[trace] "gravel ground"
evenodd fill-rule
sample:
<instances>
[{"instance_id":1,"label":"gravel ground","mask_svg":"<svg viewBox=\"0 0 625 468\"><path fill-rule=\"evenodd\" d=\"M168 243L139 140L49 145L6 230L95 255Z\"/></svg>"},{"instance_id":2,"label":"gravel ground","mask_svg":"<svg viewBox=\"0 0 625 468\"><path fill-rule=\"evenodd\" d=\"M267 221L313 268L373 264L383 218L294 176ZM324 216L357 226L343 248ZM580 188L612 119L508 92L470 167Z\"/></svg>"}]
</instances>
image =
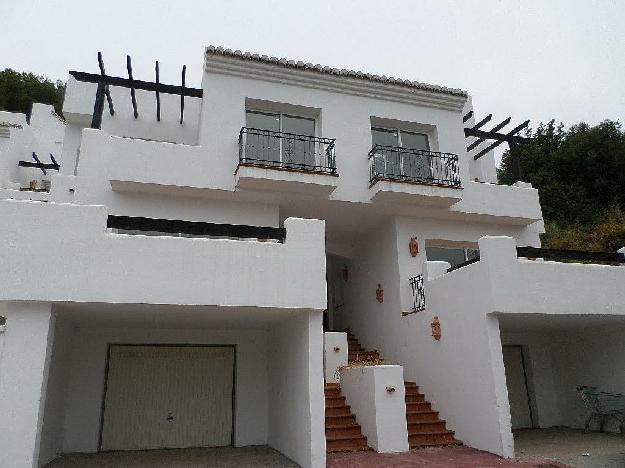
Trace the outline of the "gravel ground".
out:
<instances>
[{"instance_id":1,"label":"gravel ground","mask_svg":"<svg viewBox=\"0 0 625 468\"><path fill-rule=\"evenodd\" d=\"M557 461L578 468L625 468L625 438L618 434L593 432L585 433L580 430L561 428L549 429L525 430L515 431L515 455L521 459L525 458L551 460Z\"/></svg>"}]
</instances>

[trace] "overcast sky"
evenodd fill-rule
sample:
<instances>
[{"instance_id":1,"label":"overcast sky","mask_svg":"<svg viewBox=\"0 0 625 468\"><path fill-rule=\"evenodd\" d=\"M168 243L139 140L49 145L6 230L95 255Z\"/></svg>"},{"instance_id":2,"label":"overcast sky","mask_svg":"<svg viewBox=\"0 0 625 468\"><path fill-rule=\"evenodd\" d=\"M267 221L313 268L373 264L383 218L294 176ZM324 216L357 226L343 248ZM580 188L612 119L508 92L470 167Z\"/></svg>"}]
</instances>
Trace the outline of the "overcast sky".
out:
<instances>
[{"instance_id":1,"label":"overcast sky","mask_svg":"<svg viewBox=\"0 0 625 468\"><path fill-rule=\"evenodd\" d=\"M26 0L0 0L0 68L8 67L66 81L68 69L97 72L96 52L102 50L108 73L125 75L125 54L131 54L135 79L153 80L154 59L160 60L161 82L179 83L181 66L186 63L188 85L200 86L204 47L210 44L338 67L467 89L473 97L477 117L493 112L495 119L513 118L512 124L531 118L533 124L553 118L569 124L584 120L592 124L607 118L625 121L625 0L445 0L383 1L299 0L254 1L108 0L96 2L85 0L42 1Z\"/></svg>"}]
</instances>

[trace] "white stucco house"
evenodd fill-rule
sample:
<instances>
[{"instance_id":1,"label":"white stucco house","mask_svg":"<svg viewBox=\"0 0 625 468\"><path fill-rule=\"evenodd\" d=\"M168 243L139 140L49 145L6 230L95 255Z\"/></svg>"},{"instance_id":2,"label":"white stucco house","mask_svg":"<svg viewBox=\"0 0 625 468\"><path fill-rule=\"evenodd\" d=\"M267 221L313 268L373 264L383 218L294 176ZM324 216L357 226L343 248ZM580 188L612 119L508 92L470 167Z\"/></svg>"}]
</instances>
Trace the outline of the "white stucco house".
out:
<instances>
[{"instance_id":1,"label":"white stucco house","mask_svg":"<svg viewBox=\"0 0 625 468\"><path fill-rule=\"evenodd\" d=\"M325 467L326 450L368 446L378 451L397 452L422 445L460 442L507 457L514 456L513 427L584 426L584 412L574 387L593 384L614 391L625 388L625 270L620 253L606 254L608 264L559 262L556 253L539 250L543 222L537 191L528 184L497 185L494 154L467 129L481 127L466 91L210 47L206 48L201 90L145 80L71 71L61 121L38 105L29 125L17 115L0 113L0 316L4 318L0 331L0 467L41 467L63 453L162 448L269 445L304 467ZM351 361L374 354L390 365L342 368Z\"/></svg>"}]
</instances>

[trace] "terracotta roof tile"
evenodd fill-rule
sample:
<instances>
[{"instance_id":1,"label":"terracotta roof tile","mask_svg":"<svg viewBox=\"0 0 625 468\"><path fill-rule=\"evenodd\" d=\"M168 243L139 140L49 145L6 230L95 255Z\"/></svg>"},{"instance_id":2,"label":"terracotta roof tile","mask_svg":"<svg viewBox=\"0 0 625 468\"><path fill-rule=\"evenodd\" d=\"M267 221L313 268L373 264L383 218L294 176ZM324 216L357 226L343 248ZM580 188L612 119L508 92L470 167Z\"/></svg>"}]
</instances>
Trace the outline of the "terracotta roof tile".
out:
<instances>
[{"instance_id":1,"label":"terracotta roof tile","mask_svg":"<svg viewBox=\"0 0 625 468\"><path fill-rule=\"evenodd\" d=\"M433 92L465 97L469 94L463 90L396 78L392 77L373 75L361 71L357 71L333 68L319 64L305 63L302 61L295 61L284 58L270 57L266 55L260 55L242 51L213 46L209 46L205 49L207 54L228 56L244 60L248 60L274 64L289 68L293 68L309 70L315 72L368 80L378 82L420 89Z\"/></svg>"}]
</instances>

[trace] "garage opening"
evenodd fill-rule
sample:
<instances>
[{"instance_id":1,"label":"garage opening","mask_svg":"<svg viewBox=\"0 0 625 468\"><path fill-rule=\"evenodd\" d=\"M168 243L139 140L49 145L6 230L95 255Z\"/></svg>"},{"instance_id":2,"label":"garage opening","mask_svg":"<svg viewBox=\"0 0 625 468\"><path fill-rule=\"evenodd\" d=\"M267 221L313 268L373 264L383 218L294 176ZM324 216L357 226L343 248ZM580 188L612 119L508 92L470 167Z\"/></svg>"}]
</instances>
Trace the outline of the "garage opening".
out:
<instances>
[{"instance_id":1,"label":"garage opening","mask_svg":"<svg viewBox=\"0 0 625 468\"><path fill-rule=\"evenodd\" d=\"M235 350L233 346L161 345L126 345L109 345L107 370L100 439L100 450L135 450L169 448L216 447L233 445L233 421Z\"/></svg>"},{"instance_id":2,"label":"garage opening","mask_svg":"<svg viewBox=\"0 0 625 468\"><path fill-rule=\"evenodd\" d=\"M620 421L625 415L625 339L625 315L591 314L499 314L503 358L516 457L529 459L546 458L574 466L584 466L591 459L597 466L622 466L623 441L620 432ZM618 404L608 413L601 413L582 398L580 387L594 387L603 394L618 395ZM618 465L608 463L611 459L620 460Z\"/></svg>"}]
</instances>

